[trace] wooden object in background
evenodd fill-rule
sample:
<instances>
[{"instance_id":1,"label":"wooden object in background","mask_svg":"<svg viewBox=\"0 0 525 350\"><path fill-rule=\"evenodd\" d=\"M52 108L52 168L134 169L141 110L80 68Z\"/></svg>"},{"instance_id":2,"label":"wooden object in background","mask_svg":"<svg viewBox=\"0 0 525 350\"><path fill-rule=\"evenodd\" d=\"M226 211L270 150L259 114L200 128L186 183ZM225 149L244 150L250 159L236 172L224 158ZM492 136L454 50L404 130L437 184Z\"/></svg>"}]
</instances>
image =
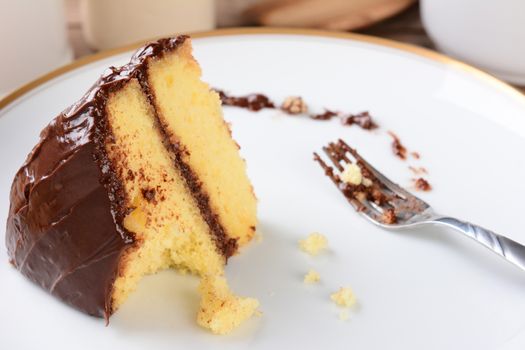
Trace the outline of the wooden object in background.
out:
<instances>
[{"instance_id":1,"label":"wooden object in background","mask_svg":"<svg viewBox=\"0 0 525 350\"><path fill-rule=\"evenodd\" d=\"M334 30L353 30L365 27L401 12L415 2L415 0L263 0L247 9L246 14L257 23L268 26L320 28Z\"/></svg>"},{"instance_id":2,"label":"wooden object in background","mask_svg":"<svg viewBox=\"0 0 525 350\"><path fill-rule=\"evenodd\" d=\"M216 0L216 4L217 24L218 27L236 27L250 25L254 25L253 20L244 15L247 9L256 4L262 0Z\"/></svg>"}]
</instances>

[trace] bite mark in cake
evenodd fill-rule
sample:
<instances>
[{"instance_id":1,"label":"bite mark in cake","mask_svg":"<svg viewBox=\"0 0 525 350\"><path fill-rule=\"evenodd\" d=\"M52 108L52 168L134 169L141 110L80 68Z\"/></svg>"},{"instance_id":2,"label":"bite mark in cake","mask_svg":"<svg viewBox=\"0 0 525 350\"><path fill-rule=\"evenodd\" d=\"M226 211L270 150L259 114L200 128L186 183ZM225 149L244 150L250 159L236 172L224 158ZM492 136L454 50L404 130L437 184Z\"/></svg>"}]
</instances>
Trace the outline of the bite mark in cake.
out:
<instances>
[{"instance_id":1,"label":"bite mark in cake","mask_svg":"<svg viewBox=\"0 0 525 350\"><path fill-rule=\"evenodd\" d=\"M340 176L341 180L345 182L346 183L351 184L357 186L361 184L363 180L363 178L362 173L360 168L357 164L353 163L347 163L349 164L345 164L344 169Z\"/></svg>"}]
</instances>

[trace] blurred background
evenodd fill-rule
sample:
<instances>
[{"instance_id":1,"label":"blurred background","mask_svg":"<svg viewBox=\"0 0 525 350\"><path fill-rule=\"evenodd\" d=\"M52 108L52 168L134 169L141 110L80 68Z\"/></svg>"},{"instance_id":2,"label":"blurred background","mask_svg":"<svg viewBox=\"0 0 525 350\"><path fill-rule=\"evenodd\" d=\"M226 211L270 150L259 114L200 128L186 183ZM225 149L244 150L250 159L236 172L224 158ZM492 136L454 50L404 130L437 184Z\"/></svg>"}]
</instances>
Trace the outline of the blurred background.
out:
<instances>
[{"instance_id":1,"label":"blurred background","mask_svg":"<svg viewBox=\"0 0 525 350\"><path fill-rule=\"evenodd\" d=\"M310 28L354 32L387 38L437 50L481 68L511 83L525 93L525 0L276 0L0 0L0 42L4 51L0 63L0 97L47 72L71 61L97 52L156 37L185 32L207 31L217 28L248 26L265 26Z\"/></svg>"}]
</instances>

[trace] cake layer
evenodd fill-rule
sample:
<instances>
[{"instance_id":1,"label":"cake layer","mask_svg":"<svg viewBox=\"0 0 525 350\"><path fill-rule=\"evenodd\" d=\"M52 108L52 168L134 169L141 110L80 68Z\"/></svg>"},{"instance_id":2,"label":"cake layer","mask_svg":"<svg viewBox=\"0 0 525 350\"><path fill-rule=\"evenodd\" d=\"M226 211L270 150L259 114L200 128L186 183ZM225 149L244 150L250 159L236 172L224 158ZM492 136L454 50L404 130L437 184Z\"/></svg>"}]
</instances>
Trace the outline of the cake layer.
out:
<instances>
[{"instance_id":1,"label":"cake layer","mask_svg":"<svg viewBox=\"0 0 525 350\"><path fill-rule=\"evenodd\" d=\"M165 146L162 133L157 122L154 109L150 104L137 79L132 79L119 90L109 95L106 109L108 121L114 137L112 142L106 144L107 153L124 184L124 190L129 201L128 206L130 213L124 219L125 228L136 234L137 248L124 257L119 274L116 280L113 296L114 308L118 308L143 276L172 266L202 275L211 274L222 274L225 257L215 243L214 234L203 218L192 192L178 168L174 165L173 156Z\"/></svg>"},{"instance_id":2,"label":"cake layer","mask_svg":"<svg viewBox=\"0 0 525 350\"><path fill-rule=\"evenodd\" d=\"M211 90L207 84L200 80L201 72L199 65L191 57L191 45L185 42L176 52L151 61L147 69L149 87L161 125L166 129L170 144L183 151L179 153L183 162L188 165L198 180L213 212L217 214L220 223L229 237L237 238L239 246L247 243L253 236L256 225L256 200L252 187L246 174L246 164L239 156L239 147L232 138L229 128L223 119L220 99L217 93ZM179 84L183 85L185 89L176 89Z\"/></svg>"}]
</instances>

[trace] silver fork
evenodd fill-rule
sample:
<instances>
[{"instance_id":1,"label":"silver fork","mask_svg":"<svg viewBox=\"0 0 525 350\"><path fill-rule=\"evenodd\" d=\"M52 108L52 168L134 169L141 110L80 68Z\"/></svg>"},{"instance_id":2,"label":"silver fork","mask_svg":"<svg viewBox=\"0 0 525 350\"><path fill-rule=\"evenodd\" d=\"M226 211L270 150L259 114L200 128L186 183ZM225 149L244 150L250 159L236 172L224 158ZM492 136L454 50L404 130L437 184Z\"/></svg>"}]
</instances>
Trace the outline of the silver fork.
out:
<instances>
[{"instance_id":1,"label":"silver fork","mask_svg":"<svg viewBox=\"0 0 525 350\"><path fill-rule=\"evenodd\" d=\"M322 148L336 169L328 166L318 154L314 152L314 160L317 161L338 188L357 211L372 223L386 229L398 230L426 225L439 225L452 228L475 240L505 259L525 271L525 246L504 236L474 224L451 217L438 214L425 202L404 189L390 180L371 165L342 140L338 141ZM340 175L347 165L355 162L361 170L363 177L369 179L371 183L355 185L342 181Z\"/></svg>"}]
</instances>

